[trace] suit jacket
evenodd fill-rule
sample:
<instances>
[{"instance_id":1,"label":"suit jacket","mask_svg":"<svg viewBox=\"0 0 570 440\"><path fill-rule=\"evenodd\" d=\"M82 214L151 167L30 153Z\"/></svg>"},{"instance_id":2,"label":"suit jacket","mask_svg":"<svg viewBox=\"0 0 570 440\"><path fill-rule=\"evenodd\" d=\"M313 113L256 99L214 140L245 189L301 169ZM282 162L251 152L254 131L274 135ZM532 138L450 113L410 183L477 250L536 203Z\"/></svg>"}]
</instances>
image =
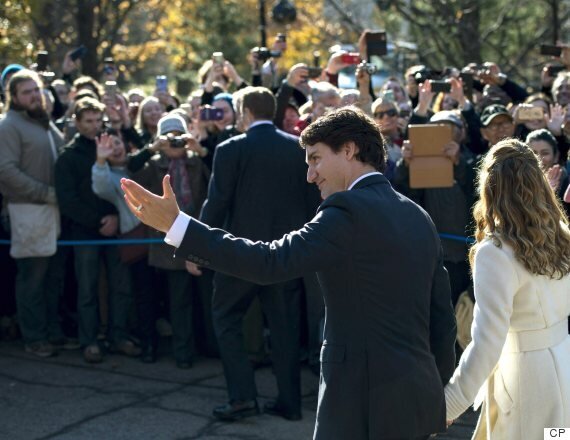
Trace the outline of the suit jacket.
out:
<instances>
[{"instance_id":1,"label":"suit jacket","mask_svg":"<svg viewBox=\"0 0 570 440\"><path fill-rule=\"evenodd\" d=\"M325 341L321 353L322 366L315 439L349 439L415 438L422 435L445 430L445 404L442 384L447 382L454 368L455 319L451 303L448 277L443 265L441 246L435 227L426 212L404 196L394 191L386 178L379 174L362 179L351 191L338 192L325 200L314 218L301 229L270 243L254 242L233 237L222 230L212 229L197 220L191 220L177 255L223 272L262 284L294 278L307 271L316 271L323 291L326 307Z\"/></svg>"},{"instance_id":2,"label":"suit jacket","mask_svg":"<svg viewBox=\"0 0 570 440\"><path fill-rule=\"evenodd\" d=\"M238 236L256 240L268 241L283 236L284 234L300 227L313 216L320 202L320 198L315 186L307 183L306 179L307 167L304 160L304 151L299 147L298 138L276 129L273 124L262 124L252 128L244 134L232 138L220 144L216 149L207 199L202 209L201 220L213 227L221 227Z\"/></svg>"}]
</instances>

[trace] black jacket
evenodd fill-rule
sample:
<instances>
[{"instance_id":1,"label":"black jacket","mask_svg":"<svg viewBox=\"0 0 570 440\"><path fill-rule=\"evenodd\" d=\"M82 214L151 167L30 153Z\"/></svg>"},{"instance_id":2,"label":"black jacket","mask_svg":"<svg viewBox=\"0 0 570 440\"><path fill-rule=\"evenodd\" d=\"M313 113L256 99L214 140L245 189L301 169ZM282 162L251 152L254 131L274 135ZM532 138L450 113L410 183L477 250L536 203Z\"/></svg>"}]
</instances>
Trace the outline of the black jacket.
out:
<instances>
[{"instance_id":1,"label":"black jacket","mask_svg":"<svg viewBox=\"0 0 570 440\"><path fill-rule=\"evenodd\" d=\"M335 193L322 203L316 216L302 228L270 243L236 238L222 230L211 228L195 219L191 220L177 255L224 273L260 284L268 284L296 278L308 271L316 271L323 291L326 307L325 342L321 353L322 366L315 436L317 440L370 440L416 437L445 430L445 402L443 389L454 370L455 317L451 303L448 276L443 264L440 240L428 214L404 196L394 191L386 178L379 174L362 179L352 190Z\"/></svg>"},{"instance_id":2,"label":"black jacket","mask_svg":"<svg viewBox=\"0 0 570 440\"><path fill-rule=\"evenodd\" d=\"M232 138L218 145L215 151L211 180L209 185L207 199L202 209L201 220L214 227L224 227L234 234L257 240L271 240L301 226L313 216L320 202L320 197L315 185L308 184L306 180L307 167L304 160L304 151L299 146L297 137L285 133L276 129L273 124L262 124L252 128L246 133Z\"/></svg>"},{"instance_id":3,"label":"black jacket","mask_svg":"<svg viewBox=\"0 0 570 440\"><path fill-rule=\"evenodd\" d=\"M92 189L91 169L96 160L96 145L94 141L77 134L60 155L55 165L55 187L60 211L63 216L70 220L70 235L72 239L99 239L108 238L100 235L98 231L101 226L101 219L110 214L117 214L115 207L110 203L96 196Z\"/></svg>"}]
</instances>

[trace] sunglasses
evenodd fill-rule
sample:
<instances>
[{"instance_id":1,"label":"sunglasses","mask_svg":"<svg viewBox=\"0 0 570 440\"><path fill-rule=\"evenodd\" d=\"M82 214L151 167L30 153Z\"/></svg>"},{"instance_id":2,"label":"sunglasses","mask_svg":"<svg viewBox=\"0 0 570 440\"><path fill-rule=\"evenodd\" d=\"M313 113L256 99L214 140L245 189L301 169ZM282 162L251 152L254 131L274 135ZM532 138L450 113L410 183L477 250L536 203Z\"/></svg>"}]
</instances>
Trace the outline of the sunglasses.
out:
<instances>
[{"instance_id":1,"label":"sunglasses","mask_svg":"<svg viewBox=\"0 0 570 440\"><path fill-rule=\"evenodd\" d=\"M396 109L388 109L390 110L383 111L379 111L374 113L374 117L378 119L381 119L386 115L390 117L394 117L398 115L398 113Z\"/></svg>"}]
</instances>

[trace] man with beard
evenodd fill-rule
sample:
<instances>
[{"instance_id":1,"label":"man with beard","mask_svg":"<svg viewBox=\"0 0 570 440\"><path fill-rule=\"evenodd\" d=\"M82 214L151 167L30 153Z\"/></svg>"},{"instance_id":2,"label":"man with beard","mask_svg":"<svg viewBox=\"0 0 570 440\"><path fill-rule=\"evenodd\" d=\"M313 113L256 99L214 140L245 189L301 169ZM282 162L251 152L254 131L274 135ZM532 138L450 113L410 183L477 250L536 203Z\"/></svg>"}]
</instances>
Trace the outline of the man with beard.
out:
<instances>
[{"instance_id":1,"label":"man with beard","mask_svg":"<svg viewBox=\"0 0 570 440\"><path fill-rule=\"evenodd\" d=\"M54 165L63 142L62 135L52 123L46 111L41 88L41 80L34 71L22 70L12 76L7 86L8 98L7 102L8 112L0 122L0 135L2 151L0 158L0 189L9 207L12 241L11 254L16 260L18 270L16 280L16 298L18 319L25 344L25 351L41 357L49 357L55 353L54 344L72 348L65 339L58 321L57 308L63 284L62 279L64 270L60 254L56 250L55 242L59 226L58 221L56 195L54 185ZM45 215L52 216L52 223L47 225Z\"/></svg>"}]
</instances>

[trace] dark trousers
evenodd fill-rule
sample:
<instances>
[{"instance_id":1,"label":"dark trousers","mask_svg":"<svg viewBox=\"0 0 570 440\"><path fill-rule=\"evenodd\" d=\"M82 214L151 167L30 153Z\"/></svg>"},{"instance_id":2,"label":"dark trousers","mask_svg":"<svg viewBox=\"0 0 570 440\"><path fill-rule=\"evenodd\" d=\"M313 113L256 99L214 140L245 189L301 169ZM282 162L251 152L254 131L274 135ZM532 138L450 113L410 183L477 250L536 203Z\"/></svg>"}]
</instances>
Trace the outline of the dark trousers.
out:
<instances>
[{"instance_id":1,"label":"dark trousers","mask_svg":"<svg viewBox=\"0 0 570 440\"><path fill-rule=\"evenodd\" d=\"M96 344L99 325L99 314L98 295L100 268L101 261L104 263L107 275L107 283L109 291L109 330L108 339L112 342L117 342L128 337L127 324L129 314L133 299L128 268L121 262L117 246L77 246L74 250L74 258L78 289L78 334L80 343L84 346Z\"/></svg>"},{"instance_id":2,"label":"dark trousers","mask_svg":"<svg viewBox=\"0 0 570 440\"><path fill-rule=\"evenodd\" d=\"M172 328L172 348L175 359L179 362L187 362L192 360L193 354L193 340L192 307L191 275L185 270L165 270L168 287L170 312L170 317Z\"/></svg>"},{"instance_id":3,"label":"dark trousers","mask_svg":"<svg viewBox=\"0 0 570 440\"><path fill-rule=\"evenodd\" d=\"M146 258L129 265L129 269L131 276L131 285L136 304L139 335L143 347L151 346L156 347L158 340L158 336L156 326L158 303L154 287L154 267L149 267Z\"/></svg>"},{"instance_id":4,"label":"dark trousers","mask_svg":"<svg viewBox=\"0 0 570 440\"><path fill-rule=\"evenodd\" d=\"M318 279L316 273L306 275L303 279L303 284L305 296L307 328L307 339L308 361L309 365L320 365L320 354L323 337L323 323L325 312L324 300Z\"/></svg>"},{"instance_id":5,"label":"dark trousers","mask_svg":"<svg viewBox=\"0 0 570 440\"><path fill-rule=\"evenodd\" d=\"M230 401L243 401L255 399L257 395L253 370L244 349L242 325L243 318L255 296L259 297L263 311L268 323L271 336L271 355L279 393L277 402L290 412L301 411L299 349L299 340L300 280L266 286L259 286L239 279L216 273L214 279L214 292L212 305L213 321L224 369Z\"/></svg>"},{"instance_id":6,"label":"dark trousers","mask_svg":"<svg viewBox=\"0 0 570 440\"><path fill-rule=\"evenodd\" d=\"M64 285L64 266L63 253L59 250L54 256L46 257L20 258L16 260L17 267L16 284L16 296L17 314L21 332L25 343L58 339L64 336L59 321L58 308Z\"/></svg>"}]
</instances>

